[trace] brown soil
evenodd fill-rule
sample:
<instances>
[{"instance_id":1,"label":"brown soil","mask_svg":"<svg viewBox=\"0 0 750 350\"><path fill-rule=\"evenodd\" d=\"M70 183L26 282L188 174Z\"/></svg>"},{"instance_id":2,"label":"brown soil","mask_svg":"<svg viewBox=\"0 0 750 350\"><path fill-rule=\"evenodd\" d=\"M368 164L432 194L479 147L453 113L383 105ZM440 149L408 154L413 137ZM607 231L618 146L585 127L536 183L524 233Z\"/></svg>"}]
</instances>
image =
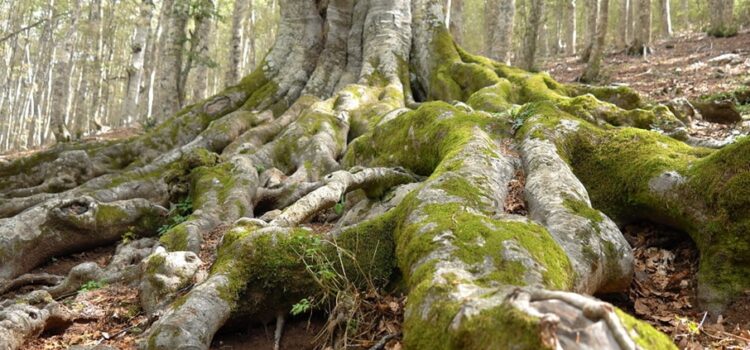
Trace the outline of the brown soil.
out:
<instances>
[{"instance_id":1,"label":"brown soil","mask_svg":"<svg viewBox=\"0 0 750 350\"><path fill-rule=\"evenodd\" d=\"M634 250L635 262L635 277L627 294L604 296L608 300L624 310L649 323L672 337L680 349L746 349L750 344L750 294L740 299L728 308L725 314L713 318L697 305L696 296L696 274L699 263L699 253L693 242L683 233L649 223L641 223L627 226L622 230Z\"/></svg>"},{"instance_id":2,"label":"brown soil","mask_svg":"<svg viewBox=\"0 0 750 350\"><path fill-rule=\"evenodd\" d=\"M663 101L678 97L695 98L702 95L731 90L750 84L750 32L745 32L730 38L713 38L701 33L682 34L669 41L659 41L653 45L654 53L645 59L639 56L630 56L624 53L609 54L604 60L603 71L605 77L601 83L617 83L626 84L656 101ZM576 57L551 58L549 63L543 68L560 82L572 82L582 75L585 65ZM706 62L710 59L729 53L735 53L741 57L741 63L719 65Z\"/></svg>"},{"instance_id":3,"label":"brown soil","mask_svg":"<svg viewBox=\"0 0 750 350\"><path fill-rule=\"evenodd\" d=\"M211 346L211 350L272 350L274 345L274 340L275 324L271 323L265 327L254 327L245 331L229 333L218 333ZM280 346L280 350L314 350L313 342L316 336L324 326L325 322L317 319L309 320L295 320L290 322L285 325Z\"/></svg>"}]
</instances>

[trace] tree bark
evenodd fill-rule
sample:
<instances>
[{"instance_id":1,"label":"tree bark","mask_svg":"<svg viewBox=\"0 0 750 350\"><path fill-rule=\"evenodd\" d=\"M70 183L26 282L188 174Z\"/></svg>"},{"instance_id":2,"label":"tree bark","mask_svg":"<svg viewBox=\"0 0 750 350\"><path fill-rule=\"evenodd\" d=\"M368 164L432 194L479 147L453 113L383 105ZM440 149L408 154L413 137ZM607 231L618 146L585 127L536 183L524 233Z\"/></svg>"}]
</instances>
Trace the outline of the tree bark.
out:
<instances>
[{"instance_id":1,"label":"tree bark","mask_svg":"<svg viewBox=\"0 0 750 350\"><path fill-rule=\"evenodd\" d=\"M600 0L600 5L597 23L598 27L594 44L587 66L581 78L582 82L592 82L598 79L600 76L602 60L605 48L608 25L609 0Z\"/></svg>"},{"instance_id":2,"label":"tree bark","mask_svg":"<svg viewBox=\"0 0 750 350\"><path fill-rule=\"evenodd\" d=\"M186 0L165 0L162 5L162 11L166 11L162 31L161 46L165 49L160 54L160 60L157 79L158 85L155 101L157 120L163 120L177 111L182 105L181 97L185 87L180 85L183 80L181 74L184 68L183 59L187 37L185 32L189 14L190 3Z\"/></svg>"},{"instance_id":3,"label":"tree bark","mask_svg":"<svg viewBox=\"0 0 750 350\"><path fill-rule=\"evenodd\" d=\"M71 72L71 63L74 53L74 47L76 35L76 27L78 16L78 10L77 5L74 5L70 18L70 22L59 51L56 52L52 70L54 74L52 79L54 84L52 92L51 109L51 126L56 142L66 142L71 140L71 135L66 123L69 109L68 99L71 86L70 82L72 77ZM54 1L52 1L50 6L54 6Z\"/></svg>"},{"instance_id":4,"label":"tree bark","mask_svg":"<svg viewBox=\"0 0 750 350\"><path fill-rule=\"evenodd\" d=\"M233 85L238 81L240 76L239 74L241 67L243 49L242 51L244 22L248 18L248 10L251 6L251 0L235 0L232 15L232 35L230 41L230 47L228 68L225 80L227 86Z\"/></svg>"},{"instance_id":5,"label":"tree bark","mask_svg":"<svg viewBox=\"0 0 750 350\"><path fill-rule=\"evenodd\" d=\"M489 49L489 57L504 63L509 64L512 51L513 30L515 13L515 0L502 0L496 3L492 2L485 3L485 11L488 15L487 21L488 25L488 41L487 46Z\"/></svg>"},{"instance_id":6,"label":"tree bark","mask_svg":"<svg viewBox=\"0 0 750 350\"><path fill-rule=\"evenodd\" d=\"M456 42L460 44L463 42L463 32L464 28L463 21L463 0L447 0L447 4L446 8L449 9L446 16L446 24L450 31Z\"/></svg>"},{"instance_id":7,"label":"tree bark","mask_svg":"<svg viewBox=\"0 0 750 350\"><path fill-rule=\"evenodd\" d=\"M671 38L673 34L672 25L671 15L670 11L670 0L659 0L661 20L660 27L660 36L663 38Z\"/></svg>"},{"instance_id":8,"label":"tree bark","mask_svg":"<svg viewBox=\"0 0 750 350\"><path fill-rule=\"evenodd\" d=\"M536 54L539 35L541 29L544 16L544 0L530 0L526 21L525 29L524 33L521 57L519 61L519 67L529 70L535 67Z\"/></svg>"},{"instance_id":9,"label":"tree bark","mask_svg":"<svg viewBox=\"0 0 750 350\"><path fill-rule=\"evenodd\" d=\"M633 12L638 14L634 19L633 38L629 51L631 55L638 55L645 56L650 53L651 33L651 0L635 0L636 5L637 5Z\"/></svg>"},{"instance_id":10,"label":"tree bark","mask_svg":"<svg viewBox=\"0 0 750 350\"><path fill-rule=\"evenodd\" d=\"M154 6L152 0L143 0L139 6L139 15L131 41L130 50L131 61L127 71L128 77L125 95L123 99L121 119L129 124L139 119L138 114L139 110L138 106L141 96L140 92L144 75L144 64L149 33L150 32L151 20Z\"/></svg>"},{"instance_id":11,"label":"tree bark","mask_svg":"<svg viewBox=\"0 0 750 350\"><path fill-rule=\"evenodd\" d=\"M189 75L190 67L194 65L194 73L192 95L193 101L197 101L206 97L208 86L208 73L210 68L213 64L209 56L209 49L211 37L215 26L214 22L215 10L213 0L202 0L199 4L195 18L196 27L191 40L191 52L190 57L194 58L189 60L181 76L186 82Z\"/></svg>"},{"instance_id":12,"label":"tree bark","mask_svg":"<svg viewBox=\"0 0 750 350\"><path fill-rule=\"evenodd\" d=\"M590 57L593 46L596 40L597 24L597 18L600 4L600 0L586 0L586 34L585 39L584 46L581 52L581 58L584 62L588 62Z\"/></svg>"},{"instance_id":13,"label":"tree bark","mask_svg":"<svg viewBox=\"0 0 750 350\"><path fill-rule=\"evenodd\" d=\"M564 9L565 17L564 21L565 35L566 41L565 46L566 54L571 55L575 55L576 53L577 38L576 9L576 0L566 0Z\"/></svg>"},{"instance_id":14,"label":"tree bark","mask_svg":"<svg viewBox=\"0 0 750 350\"><path fill-rule=\"evenodd\" d=\"M620 6L619 11L620 13L617 24L618 31L615 36L616 42L616 46L618 50L625 50L629 45L631 37L631 19L632 9L631 11L632 4L632 0L620 0Z\"/></svg>"},{"instance_id":15,"label":"tree bark","mask_svg":"<svg viewBox=\"0 0 750 350\"><path fill-rule=\"evenodd\" d=\"M713 311L720 311L750 287L747 236L748 139L717 150L688 146L685 125L664 106L649 106L628 88L560 84L545 73L533 73L470 54L456 45L445 25L444 0L335 1L282 0L277 41L256 70L236 84L175 114L147 133L120 142L66 145L0 166L0 290L36 279L25 274L54 256L86 249L86 245L111 244L130 229L140 236L160 235L157 249L148 238L104 269L85 262L59 284L46 289L51 294L73 289L82 279L126 276L140 287L144 309L161 316L142 334L142 349L208 349L216 332L231 318L253 325L272 321L303 299L324 301L313 306L315 312L331 312L325 304L373 288L385 288L398 278L409 299L404 315L403 342L405 349L441 349L676 348L666 336L608 304L586 295L623 290L633 275L633 253L615 223L646 219L670 224L692 236L701 251L700 301ZM207 276L193 285L198 252L205 247L204 235L227 223ZM14 348L43 328L44 317L22 330L0 320L0 340ZM525 179L524 195L528 216L506 213L509 183L521 172ZM329 232L311 233L304 226L325 216L335 223ZM0 315L17 314L21 305L0 302ZM167 213L166 205L179 202L185 213ZM46 298L35 310L54 304ZM541 18L540 3L530 10Z\"/></svg>"}]
</instances>

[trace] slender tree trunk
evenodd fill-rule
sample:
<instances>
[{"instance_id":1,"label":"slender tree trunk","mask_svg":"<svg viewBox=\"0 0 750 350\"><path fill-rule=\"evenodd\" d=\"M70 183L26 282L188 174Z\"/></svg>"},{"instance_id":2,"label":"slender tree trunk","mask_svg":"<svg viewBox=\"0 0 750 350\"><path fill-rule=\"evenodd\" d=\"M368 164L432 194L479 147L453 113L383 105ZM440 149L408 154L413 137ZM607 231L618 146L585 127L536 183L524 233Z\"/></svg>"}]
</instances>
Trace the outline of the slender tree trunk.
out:
<instances>
[{"instance_id":1,"label":"slender tree trunk","mask_svg":"<svg viewBox=\"0 0 750 350\"><path fill-rule=\"evenodd\" d=\"M157 95L154 102L156 109L157 120L161 120L175 113L182 105L180 98L183 93L182 79L184 47L186 40L186 29L190 4L190 0L166 0L162 5L165 12L165 20L162 41L164 50L160 55L160 61L157 80L158 84Z\"/></svg>"},{"instance_id":2,"label":"slender tree trunk","mask_svg":"<svg viewBox=\"0 0 750 350\"><path fill-rule=\"evenodd\" d=\"M670 0L659 0L660 8L661 21L660 26L660 36L663 38L671 38L673 34L672 23L670 9Z\"/></svg>"},{"instance_id":3,"label":"slender tree trunk","mask_svg":"<svg viewBox=\"0 0 750 350\"><path fill-rule=\"evenodd\" d=\"M225 84L228 86L232 85L238 81L241 68L242 56L243 51L242 49L244 26L244 21L248 20L248 9L251 4L252 0L235 0L234 5L234 9L232 13L232 32L230 42L230 46L228 67L225 80Z\"/></svg>"},{"instance_id":4,"label":"slender tree trunk","mask_svg":"<svg viewBox=\"0 0 750 350\"><path fill-rule=\"evenodd\" d=\"M616 47L618 50L622 50L626 49L629 45L630 35L630 16L632 12L631 9L631 0L620 0L620 6L618 19L617 24L618 31L615 36L616 42Z\"/></svg>"},{"instance_id":5,"label":"slender tree trunk","mask_svg":"<svg viewBox=\"0 0 750 350\"><path fill-rule=\"evenodd\" d=\"M581 78L582 81L587 82L592 82L598 79L601 71L602 59L604 54L608 25L609 0L601 0L597 23L596 38L587 66Z\"/></svg>"},{"instance_id":6,"label":"slender tree trunk","mask_svg":"<svg viewBox=\"0 0 750 350\"><path fill-rule=\"evenodd\" d=\"M523 40L521 57L519 61L519 66L524 69L529 70L535 67L537 44L544 16L544 0L529 0L527 16Z\"/></svg>"},{"instance_id":7,"label":"slender tree trunk","mask_svg":"<svg viewBox=\"0 0 750 350\"><path fill-rule=\"evenodd\" d=\"M644 56L650 53L651 31L651 0L636 0L637 6L633 12L638 14L635 19L634 30L634 36L629 51L632 55L642 55Z\"/></svg>"},{"instance_id":8,"label":"slender tree trunk","mask_svg":"<svg viewBox=\"0 0 750 350\"><path fill-rule=\"evenodd\" d=\"M564 11L565 17L564 21L565 43L566 54L571 55L575 55L577 51L576 48L577 43L577 39L576 6L576 0L564 0L565 6Z\"/></svg>"},{"instance_id":9,"label":"slender tree trunk","mask_svg":"<svg viewBox=\"0 0 750 350\"><path fill-rule=\"evenodd\" d=\"M586 0L586 26L585 39L584 46L581 52L581 58L584 62L588 62L595 40L596 36L597 20L597 16L599 9L599 0Z\"/></svg>"},{"instance_id":10,"label":"slender tree trunk","mask_svg":"<svg viewBox=\"0 0 750 350\"><path fill-rule=\"evenodd\" d=\"M195 66L194 73L192 95L193 102L203 99L206 95L208 87L208 74L212 64L209 54L209 47L214 30L214 5L213 0L202 0L196 14L195 19L196 26L192 40L191 58L193 57L190 66ZM181 75L186 80L188 76L186 71Z\"/></svg>"},{"instance_id":11,"label":"slender tree trunk","mask_svg":"<svg viewBox=\"0 0 750 350\"><path fill-rule=\"evenodd\" d=\"M51 105L52 131L56 141L61 142L70 141L71 135L66 124L66 119L68 112L68 102L72 76L71 71L72 65L71 61L75 53L74 47L76 35L76 26L79 13L78 6L78 2L74 1L69 23L68 28L58 49L55 55L54 67L53 86Z\"/></svg>"},{"instance_id":12,"label":"slender tree trunk","mask_svg":"<svg viewBox=\"0 0 750 350\"><path fill-rule=\"evenodd\" d=\"M127 69L128 78L120 118L127 123L138 120L138 105L140 101L140 89L142 84L147 41L150 30L150 24L154 6L152 0L142 0L139 6L140 11L131 40L130 49L130 54L131 58L130 65Z\"/></svg>"},{"instance_id":13,"label":"slender tree trunk","mask_svg":"<svg viewBox=\"0 0 750 350\"><path fill-rule=\"evenodd\" d=\"M496 2L490 1L485 3L486 13L489 15L487 20L488 28L488 41L487 45L489 54L489 57L504 63L509 64L512 51L513 28L515 13L515 0L500 0Z\"/></svg>"}]
</instances>

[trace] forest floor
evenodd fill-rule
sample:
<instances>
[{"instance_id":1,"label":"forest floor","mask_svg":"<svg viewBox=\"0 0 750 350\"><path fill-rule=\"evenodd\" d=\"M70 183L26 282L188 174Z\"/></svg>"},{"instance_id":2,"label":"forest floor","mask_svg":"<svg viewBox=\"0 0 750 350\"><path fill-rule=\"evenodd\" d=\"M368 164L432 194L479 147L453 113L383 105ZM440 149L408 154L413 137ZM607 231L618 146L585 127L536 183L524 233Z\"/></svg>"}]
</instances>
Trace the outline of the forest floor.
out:
<instances>
[{"instance_id":1,"label":"forest floor","mask_svg":"<svg viewBox=\"0 0 750 350\"><path fill-rule=\"evenodd\" d=\"M636 260L634 281L627 292L615 295L600 296L639 318L645 320L671 336L681 349L750 349L750 291L718 318L708 318L695 301L696 289L695 275L699 261L697 249L686 235L652 223L644 222L627 225L622 228L627 240L633 247ZM656 42L654 53L645 59L619 53L608 55L604 64L607 77L602 83L627 84L654 101L663 102L677 97L698 98L707 95L750 87L750 33L742 33L734 38L714 39L701 34L680 35L671 40ZM87 284L81 291L61 298L70 306L82 311L83 316L64 332L45 334L27 344L23 349L40 350L65 349L77 345L101 344L118 349L133 349L136 340L149 321L139 308L137 289L117 284L107 285ZM368 349L387 334L399 334L406 296L376 293L372 291L362 293L357 300L361 313L370 319L359 319L367 329L353 338L360 348ZM273 349L274 323L258 327L236 327L220 332L215 339L211 349ZM314 316L303 315L289 319L285 328L281 349L313 349L316 338L325 335L329 320ZM105 267L114 252L113 246L55 259L34 271L64 275L79 262L94 261ZM717 137L746 134L750 129L748 110L740 108L746 120L733 126L700 122L692 124L691 134ZM560 82L571 82L581 75L584 65L574 57L558 58L543 68ZM525 211L523 200L523 173L511 185L508 207L519 212ZM203 269L207 269L215 257L211 254L223 227L207 233L200 257L204 262ZM99 141L124 138L141 132L140 128L121 128L87 139ZM402 347L397 337L380 347L389 350L397 350ZM30 150L0 156L9 159L25 156L39 150ZM736 54L724 62L710 61L725 54ZM328 230L331 226L313 225L315 231Z\"/></svg>"}]
</instances>

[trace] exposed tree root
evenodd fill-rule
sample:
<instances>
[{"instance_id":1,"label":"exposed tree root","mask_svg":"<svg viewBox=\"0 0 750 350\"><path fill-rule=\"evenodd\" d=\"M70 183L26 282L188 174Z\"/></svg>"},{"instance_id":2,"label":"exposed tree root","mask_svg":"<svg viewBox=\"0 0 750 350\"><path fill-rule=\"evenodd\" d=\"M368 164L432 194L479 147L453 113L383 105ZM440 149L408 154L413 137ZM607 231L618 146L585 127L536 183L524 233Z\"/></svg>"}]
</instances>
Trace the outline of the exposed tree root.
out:
<instances>
[{"instance_id":1,"label":"exposed tree root","mask_svg":"<svg viewBox=\"0 0 750 350\"><path fill-rule=\"evenodd\" d=\"M628 88L561 85L543 73L530 73L468 54L455 45L443 25L441 4L436 0L283 1L277 43L257 70L236 86L184 110L146 134L124 142L93 145L68 145L0 166L0 275L3 292L27 284L59 282L56 276L22 275L53 256L117 241L126 233L152 237L168 218L158 242L149 238L122 245L106 269L89 262L79 265L60 283L25 297L43 299L76 291L85 281L123 281L139 285L143 309L156 319L140 340L143 349L208 349L215 333L231 319L254 324L277 320L276 345L280 342L283 316L304 299L312 310L332 313L329 345L345 346L344 321L358 309L350 304L353 291L383 288L398 276L410 299L404 315L403 345L417 349L672 348L668 338L606 304L581 294L615 291L628 286L632 273L632 253L614 222L644 217L677 226L691 234L701 250L701 299L718 310L747 286L748 245L742 234L748 225L747 139L728 145L688 137L685 126L691 121L663 106L650 106ZM57 319L54 302L47 300L27 306L5 305L3 311L26 326L16 329L0 320L0 340L13 349ZM226 223L234 223L222 238L207 276L198 257L205 234ZM528 210L527 216L506 213L509 187ZM330 232L315 232L302 226L313 220L337 220ZM169 202L190 208L179 215L165 209ZM525 181L522 191L511 183L521 171ZM717 151L687 146L684 142L722 148Z\"/></svg>"},{"instance_id":2,"label":"exposed tree root","mask_svg":"<svg viewBox=\"0 0 750 350\"><path fill-rule=\"evenodd\" d=\"M0 350L12 350L21 347L28 338L40 335L43 331L48 330L63 328L71 324L74 318L72 312L60 303L55 302L47 292L41 291L35 291L21 298L14 300L4 300L0 305Z\"/></svg>"}]
</instances>

